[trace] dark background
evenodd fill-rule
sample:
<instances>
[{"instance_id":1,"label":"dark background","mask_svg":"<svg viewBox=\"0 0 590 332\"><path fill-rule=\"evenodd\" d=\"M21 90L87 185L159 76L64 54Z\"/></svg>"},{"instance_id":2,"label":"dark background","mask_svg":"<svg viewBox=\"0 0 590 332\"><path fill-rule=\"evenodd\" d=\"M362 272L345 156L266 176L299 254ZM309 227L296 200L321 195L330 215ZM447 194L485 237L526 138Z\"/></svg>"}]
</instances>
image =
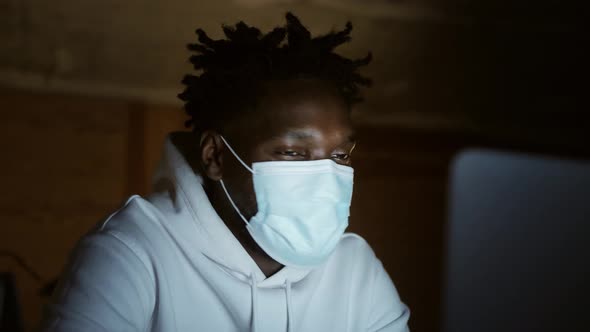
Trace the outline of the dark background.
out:
<instances>
[{"instance_id":1,"label":"dark background","mask_svg":"<svg viewBox=\"0 0 590 332\"><path fill-rule=\"evenodd\" d=\"M373 50L374 62L363 72L374 79L374 87L366 92L367 101L354 112L360 138L355 157L356 177L351 229L366 238L380 257L406 303L412 308L411 327L414 332L439 330L448 168L454 153L467 146L484 146L571 156L588 156L587 83L588 40L581 1L449 1L323 0L125 1L82 2L78 1L5 0L0 2L0 149L3 158L0 164L0 251L15 254L40 276L36 279L12 258L0 256L0 272L13 272L27 330L37 325L45 299L37 293L41 285L58 275L74 243L92 225L118 207L130 193L149 193L149 184L166 132L181 129L185 118L175 95L181 91L180 79L189 69L185 44L194 40L194 29L201 26L214 37L220 37L219 23L234 23L241 19L267 30L284 22L283 14L290 9L316 34L342 28L347 20L354 22L353 41L340 50L347 56L360 57Z\"/></svg>"}]
</instances>

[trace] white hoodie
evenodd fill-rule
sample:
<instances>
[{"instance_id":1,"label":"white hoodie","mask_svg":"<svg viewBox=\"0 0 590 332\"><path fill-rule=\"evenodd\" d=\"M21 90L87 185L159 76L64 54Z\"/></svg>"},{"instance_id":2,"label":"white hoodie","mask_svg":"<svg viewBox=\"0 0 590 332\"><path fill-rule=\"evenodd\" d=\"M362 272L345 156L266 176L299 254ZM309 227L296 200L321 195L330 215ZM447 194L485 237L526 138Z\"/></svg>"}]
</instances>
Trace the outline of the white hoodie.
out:
<instances>
[{"instance_id":1,"label":"white hoodie","mask_svg":"<svg viewBox=\"0 0 590 332\"><path fill-rule=\"evenodd\" d=\"M75 250L44 324L44 331L164 331L386 331L395 332L408 331L409 310L401 301L392 282L367 242L357 235L349 233L343 236L336 250L324 264L314 269L285 268L267 278L216 213L202 187L202 179L195 173L169 138L165 144L163 160L155 179L155 193L146 198L133 196L94 231L82 239Z\"/></svg>"}]
</instances>

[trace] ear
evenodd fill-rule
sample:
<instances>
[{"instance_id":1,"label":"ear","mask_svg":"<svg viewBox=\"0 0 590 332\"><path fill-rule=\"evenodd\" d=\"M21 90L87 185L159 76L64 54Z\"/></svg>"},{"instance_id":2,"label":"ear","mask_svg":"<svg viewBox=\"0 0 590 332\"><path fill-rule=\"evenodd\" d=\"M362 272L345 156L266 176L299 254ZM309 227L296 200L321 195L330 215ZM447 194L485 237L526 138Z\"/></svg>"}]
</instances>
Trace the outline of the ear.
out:
<instances>
[{"instance_id":1,"label":"ear","mask_svg":"<svg viewBox=\"0 0 590 332\"><path fill-rule=\"evenodd\" d=\"M214 181L218 181L222 178L223 172L223 163L222 152L224 145L218 133L211 130L206 130L201 134L200 143L200 154L202 167L204 172L207 177Z\"/></svg>"}]
</instances>

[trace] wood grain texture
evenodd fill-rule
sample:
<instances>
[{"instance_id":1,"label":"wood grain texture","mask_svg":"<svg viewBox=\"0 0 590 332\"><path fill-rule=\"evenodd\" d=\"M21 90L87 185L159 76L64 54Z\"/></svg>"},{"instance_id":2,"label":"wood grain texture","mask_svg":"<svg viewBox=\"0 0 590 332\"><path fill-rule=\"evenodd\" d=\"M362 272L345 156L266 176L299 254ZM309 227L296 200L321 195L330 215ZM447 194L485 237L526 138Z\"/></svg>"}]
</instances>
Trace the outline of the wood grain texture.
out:
<instances>
[{"instance_id":1,"label":"wood grain texture","mask_svg":"<svg viewBox=\"0 0 590 332\"><path fill-rule=\"evenodd\" d=\"M118 206L125 196L127 173L126 169L128 112L129 104L125 102L56 95L33 95L11 91L0 91L0 108L2 112L0 148L2 159L0 166L0 181L3 185L0 195L0 249L11 251L20 256L47 281L59 274L70 250L81 236L97 222ZM31 330L37 323L41 315L42 300L37 293L41 284L37 283L12 261L6 258L0 258L0 270L13 272L16 276L20 298L27 330Z\"/></svg>"}]
</instances>

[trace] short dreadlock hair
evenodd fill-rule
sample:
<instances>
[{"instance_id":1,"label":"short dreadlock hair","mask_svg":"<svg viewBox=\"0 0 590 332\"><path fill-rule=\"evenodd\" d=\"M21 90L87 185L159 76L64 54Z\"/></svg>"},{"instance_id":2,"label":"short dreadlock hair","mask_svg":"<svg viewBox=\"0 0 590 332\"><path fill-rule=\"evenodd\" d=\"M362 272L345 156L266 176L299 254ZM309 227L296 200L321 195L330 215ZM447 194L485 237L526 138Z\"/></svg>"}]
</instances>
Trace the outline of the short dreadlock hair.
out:
<instances>
[{"instance_id":1,"label":"short dreadlock hair","mask_svg":"<svg viewBox=\"0 0 590 332\"><path fill-rule=\"evenodd\" d=\"M371 80L358 74L358 68L371 62L371 53L362 59L353 60L345 58L333 52L336 47L350 40L351 23L347 22L344 30L312 38L310 33L293 13L286 13L286 27L277 27L263 35L258 28L249 26L241 21L234 26L222 26L227 39L213 40L201 29L196 30L199 43L188 44L188 49L197 53L189 58L199 76L187 74L181 82L187 87L177 96L185 102L184 108L190 119L184 124L187 128L191 126L196 133L208 129L220 129L222 122L247 109L255 109L257 100L260 95L260 84L267 81L306 78L323 80L333 84L349 106L362 100L358 86L370 86Z\"/></svg>"}]
</instances>

